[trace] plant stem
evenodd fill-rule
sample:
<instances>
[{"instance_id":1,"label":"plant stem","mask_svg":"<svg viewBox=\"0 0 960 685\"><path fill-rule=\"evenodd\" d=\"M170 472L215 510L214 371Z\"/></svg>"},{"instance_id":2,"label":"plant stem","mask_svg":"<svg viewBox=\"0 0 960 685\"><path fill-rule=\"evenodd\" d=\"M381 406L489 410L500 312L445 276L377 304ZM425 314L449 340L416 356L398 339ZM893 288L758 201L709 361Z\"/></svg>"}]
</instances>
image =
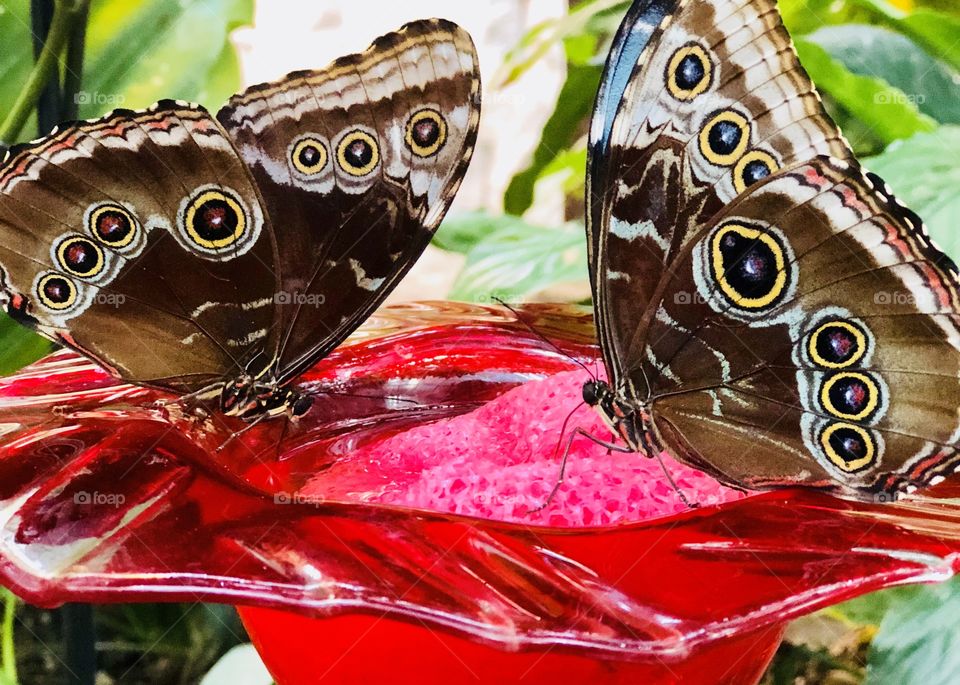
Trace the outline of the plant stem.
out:
<instances>
[{"instance_id":1,"label":"plant stem","mask_svg":"<svg viewBox=\"0 0 960 685\"><path fill-rule=\"evenodd\" d=\"M43 48L25 84L6 119L0 127L0 143L8 144L17 140L30 114L36 106L47 81L54 71L69 34L73 12L70 0L55 0L50 30Z\"/></svg>"},{"instance_id":2,"label":"plant stem","mask_svg":"<svg viewBox=\"0 0 960 685\"><path fill-rule=\"evenodd\" d=\"M2 659L2 672L5 685L15 685L18 681L14 641L14 622L16 608L18 601L15 595L4 588L2 592L4 607L3 621L0 630L0 659Z\"/></svg>"},{"instance_id":3,"label":"plant stem","mask_svg":"<svg viewBox=\"0 0 960 685\"><path fill-rule=\"evenodd\" d=\"M81 88L81 83L89 9L89 0L79 0L75 9L75 20L68 39L63 89L62 109L59 116L64 120L77 119L79 112L77 96Z\"/></svg>"},{"instance_id":4,"label":"plant stem","mask_svg":"<svg viewBox=\"0 0 960 685\"><path fill-rule=\"evenodd\" d=\"M58 78L48 78L38 99L37 108L37 135L43 135L57 124L62 95ZM50 30L53 14L54 0L31 0L30 4L31 26L33 36L34 60L38 59L41 54Z\"/></svg>"},{"instance_id":5,"label":"plant stem","mask_svg":"<svg viewBox=\"0 0 960 685\"><path fill-rule=\"evenodd\" d=\"M68 675L67 682L71 685L95 685L97 666L96 643L93 610L92 605L80 604L65 604L60 610L63 621L65 650L64 661Z\"/></svg>"}]
</instances>

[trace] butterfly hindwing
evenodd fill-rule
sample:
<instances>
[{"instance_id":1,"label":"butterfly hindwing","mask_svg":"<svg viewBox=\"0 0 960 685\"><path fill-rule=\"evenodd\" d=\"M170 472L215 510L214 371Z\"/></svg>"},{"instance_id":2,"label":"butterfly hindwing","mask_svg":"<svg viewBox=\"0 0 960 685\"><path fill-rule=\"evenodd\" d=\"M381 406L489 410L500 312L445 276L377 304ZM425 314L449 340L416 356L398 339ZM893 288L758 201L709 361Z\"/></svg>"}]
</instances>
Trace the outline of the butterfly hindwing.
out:
<instances>
[{"instance_id":1,"label":"butterfly hindwing","mask_svg":"<svg viewBox=\"0 0 960 685\"><path fill-rule=\"evenodd\" d=\"M779 173L732 203L704 229L677 263L649 336L661 365L646 372L656 394L672 393L680 388L706 388L667 397L657 403L657 415L671 426L686 450L697 452L729 481L760 487L796 483L820 485L842 482L846 490L884 493L933 478L955 462L960 400L960 317L957 313L960 296L953 263L932 245L909 212L897 204L878 178L864 174L858 165L821 158ZM933 458L937 466L917 475L913 471Z\"/></svg>"},{"instance_id":2,"label":"butterfly hindwing","mask_svg":"<svg viewBox=\"0 0 960 685\"><path fill-rule=\"evenodd\" d=\"M48 337L86 353L128 380L189 393L225 376L241 372L250 356L275 334L272 294L276 290L275 253L271 230L254 182L219 124L204 109L167 101L147 111L118 110L98 120L67 125L40 141L12 149L0 172L0 259L6 310Z\"/></svg>"},{"instance_id":3,"label":"butterfly hindwing","mask_svg":"<svg viewBox=\"0 0 960 685\"><path fill-rule=\"evenodd\" d=\"M280 81L252 88L232 99L218 115L257 180L276 228L283 272L280 305L285 333L278 362L284 379L296 375L340 343L388 295L429 242L460 185L475 145L480 105L480 85L477 57L469 34L447 21L430 20L413 23L378 40L367 52L339 59L325 70L295 73Z\"/></svg>"}]
</instances>

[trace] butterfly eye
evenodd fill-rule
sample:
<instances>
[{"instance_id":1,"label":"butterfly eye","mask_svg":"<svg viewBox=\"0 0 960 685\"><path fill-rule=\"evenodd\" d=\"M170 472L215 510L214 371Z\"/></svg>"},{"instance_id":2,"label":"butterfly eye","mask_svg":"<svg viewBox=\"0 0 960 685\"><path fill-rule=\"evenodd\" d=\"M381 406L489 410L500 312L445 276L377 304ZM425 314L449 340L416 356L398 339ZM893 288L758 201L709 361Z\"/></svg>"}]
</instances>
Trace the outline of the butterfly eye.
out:
<instances>
[{"instance_id":1,"label":"butterfly eye","mask_svg":"<svg viewBox=\"0 0 960 685\"><path fill-rule=\"evenodd\" d=\"M327 166L328 156L326 147L322 141L312 137L305 137L295 144L291 153L291 160L294 167L298 172L306 176L311 176L319 173Z\"/></svg>"},{"instance_id":2,"label":"butterfly eye","mask_svg":"<svg viewBox=\"0 0 960 685\"><path fill-rule=\"evenodd\" d=\"M425 158L433 156L441 150L447 140L447 125L440 113L432 109L423 109L414 114L410 119L407 125L405 139L407 145L415 155Z\"/></svg>"},{"instance_id":3,"label":"butterfly eye","mask_svg":"<svg viewBox=\"0 0 960 685\"><path fill-rule=\"evenodd\" d=\"M862 427L852 424L838 422L830 424L824 429L820 436L820 443L827 457L837 468L846 473L855 473L867 469L874 463L876 452L876 445L870 433Z\"/></svg>"},{"instance_id":4,"label":"butterfly eye","mask_svg":"<svg viewBox=\"0 0 960 685\"><path fill-rule=\"evenodd\" d=\"M750 132L750 124L744 116L732 110L726 110L713 115L702 129L699 138L701 152L710 163L720 166L730 166L736 163L744 154L749 144Z\"/></svg>"},{"instance_id":5,"label":"butterfly eye","mask_svg":"<svg viewBox=\"0 0 960 685\"><path fill-rule=\"evenodd\" d=\"M103 244L118 249L126 247L132 243L136 236L137 224L130 212L120 205L110 203L97 206L89 213L87 224L90 234Z\"/></svg>"},{"instance_id":6,"label":"butterfly eye","mask_svg":"<svg viewBox=\"0 0 960 685\"><path fill-rule=\"evenodd\" d=\"M809 356L814 363L822 368L835 369L847 368L856 365L865 355L867 351L867 336L859 327L845 321L831 321L820 326L810 337L808 345Z\"/></svg>"},{"instance_id":7,"label":"butterfly eye","mask_svg":"<svg viewBox=\"0 0 960 685\"><path fill-rule=\"evenodd\" d=\"M839 373L829 378L824 384L821 390L821 404L827 412L839 418L854 421L860 421L866 419L875 413L880 403L880 392L876 383L870 376L860 373Z\"/></svg>"},{"instance_id":8,"label":"butterfly eye","mask_svg":"<svg viewBox=\"0 0 960 685\"><path fill-rule=\"evenodd\" d=\"M738 193L742 193L751 186L769 176L779 169L779 164L771 155L761 150L754 150L742 156L736 164L733 174L735 188Z\"/></svg>"},{"instance_id":9,"label":"butterfly eye","mask_svg":"<svg viewBox=\"0 0 960 685\"><path fill-rule=\"evenodd\" d=\"M92 278L102 273L105 267L105 262L103 250L91 240L81 236L73 236L62 240L55 250L58 265L69 274L83 278Z\"/></svg>"},{"instance_id":10,"label":"butterfly eye","mask_svg":"<svg viewBox=\"0 0 960 685\"><path fill-rule=\"evenodd\" d=\"M703 47L695 43L691 43L677 50L668 63L666 75L666 81L668 89L672 96L682 101L690 101L708 90L712 82L713 70L712 62Z\"/></svg>"},{"instance_id":11,"label":"butterfly eye","mask_svg":"<svg viewBox=\"0 0 960 685\"><path fill-rule=\"evenodd\" d=\"M37 284L36 291L41 303L46 307L55 311L63 311L72 307L77 299L77 288L71 280L58 274L51 273L43 276Z\"/></svg>"},{"instance_id":12,"label":"butterfly eye","mask_svg":"<svg viewBox=\"0 0 960 685\"><path fill-rule=\"evenodd\" d=\"M343 137L337 149L337 153L339 165L344 171L353 176L360 177L370 174L378 165L380 157L378 145L374 137L362 130L354 130Z\"/></svg>"},{"instance_id":13,"label":"butterfly eye","mask_svg":"<svg viewBox=\"0 0 960 685\"><path fill-rule=\"evenodd\" d=\"M195 245L206 251L214 251L233 246L245 236L247 224L246 213L241 203L234 194L223 189L206 189L196 193L190 199L183 214L182 224L186 234Z\"/></svg>"},{"instance_id":14,"label":"butterfly eye","mask_svg":"<svg viewBox=\"0 0 960 685\"><path fill-rule=\"evenodd\" d=\"M773 232L730 222L720 227L712 237L710 254L713 275L724 295L737 307L749 310L766 309L776 303L785 292L788 280L788 266L784 248Z\"/></svg>"}]
</instances>

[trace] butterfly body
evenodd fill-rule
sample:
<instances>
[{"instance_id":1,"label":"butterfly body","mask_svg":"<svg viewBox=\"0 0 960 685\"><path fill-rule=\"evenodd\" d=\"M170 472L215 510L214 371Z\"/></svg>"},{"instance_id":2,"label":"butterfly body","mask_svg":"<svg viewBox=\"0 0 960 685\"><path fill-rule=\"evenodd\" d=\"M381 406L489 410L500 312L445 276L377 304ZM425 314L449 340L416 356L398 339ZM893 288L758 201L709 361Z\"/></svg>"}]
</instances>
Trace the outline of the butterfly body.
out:
<instances>
[{"instance_id":1,"label":"butterfly body","mask_svg":"<svg viewBox=\"0 0 960 685\"><path fill-rule=\"evenodd\" d=\"M214 403L222 413L252 421L276 415L298 416L308 410L311 397L295 387L298 377L350 335L388 295L428 244L459 187L473 151L479 118L480 84L475 48L465 31L444 20L424 20L378 39L366 52L343 57L324 69L292 73L278 81L252 87L234 97L214 116L197 105L165 100L146 111L116 110L97 120L64 124L45 138L10 149L0 170L0 284L7 313L45 336L86 354L124 380L177 393L190 403Z\"/></svg>"},{"instance_id":2,"label":"butterfly body","mask_svg":"<svg viewBox=\"0 0 960 685\"><path fill-rule=\"evenodd\" d=\"M803 485L861 498L889 497L938 481L957 467L960 438L960 289L955 266L928 238L918 217L900 204L881 180L863 169L826 113L771 0L636 0L611 50L591 130L588 167L587 230L596 319L609 385L591 382L584 395L630 448L649 453L663 449L735 487L761 489Z\"/></svg>"},{"instance_id":3,"label":"butterfly body","mask_svg":"<svg viewBox=\"0 0 960 685\"><path fill-rule=\"evenodd\" d=\"M645 402L632 400L626 391L617 392L606 383L598 380L590 380L583 385L583 401L596 410L612 433L617 436L632 450L651 456L657 454L664 449L663 443L656 431L656 425L651 418L649 405Z\"/></svg>"},{"instance_id":4,"label":"butterfly body","mask_svg":"<svg viewBox=\"0 0 960 685\"><path fill-rule=\"evenodd\" d=\"M284 415L297 419L308 412L313 403L313 398L287 385L282 385L273 371L257 376L248 373L224 383L218 394L220 411L226 416L237 417L250 421Z\"/></svg>"}]
</instances>

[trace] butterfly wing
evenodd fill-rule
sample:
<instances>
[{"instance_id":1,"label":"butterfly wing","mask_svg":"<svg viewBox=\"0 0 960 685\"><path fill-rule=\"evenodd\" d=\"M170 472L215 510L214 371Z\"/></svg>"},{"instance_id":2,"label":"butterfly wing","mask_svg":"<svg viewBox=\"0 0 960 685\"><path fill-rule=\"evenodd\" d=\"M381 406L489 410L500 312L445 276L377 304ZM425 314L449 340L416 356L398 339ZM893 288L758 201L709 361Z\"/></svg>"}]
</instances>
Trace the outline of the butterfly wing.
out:
<instances>
[{"instance_id":1,"label":"butterfly wing","mask_svg":"<svg viewBox=\"0 0 960 685\"><path fill-rule=\"evenodd\" d=\"M590 238L593 286L608 371L621 397L649 404L654 430L674 455L735 485L759 488L804 484L868 498L926 483L952 469L956 461L960 375L957 282L952 263L925 237L918 217L897 203L881 180L862 171L828 115L796 56L772 1L666 2L636 2L610 62L592 134ZM633 53L638 55L629 81L623 75ZM619 90L624 98L615 111L610 105Z\"/></svg>"},{"instance_id":2,"label":"butterfly wing","mask_svg":"<svg viewBox=\"0 0 960 685\"><path fill-rule=\"evenodd\" d=\"M591 130L588 167L587 226L592 285L598 329L612 383L617 386L633 384L636 395L647 393L641 367L647 353L646 341L664 271L700 227L747 186L790 164L824 154L843 160L853 157L848 146L823 110L819 98L797 58L772 0L638 0L631 8L616 39L608 61Z\"/></svg>"},{"instance_id":3,"label":"butterfly wing","mask_svg":"<svg viewBox=\"0 0 960 685\"><path fill-rule=\"evenodd\" d=\"M341 58L324 70L294 73L277 82L254 87L232 99L218 115L256 179L276 228L282 267L281 308L283 339L279 353L280 374L288 381L338 345L383 301L429 243L462 181L475 145L480 109L480 80L476 52L467 32L442 19L415 22L376 41L365 53Z\"/></svg>"},{"instance_id":4,"label":"butterfly wing","mask_svg":"<svg viewBox=\"0 0 960 685\"><path fill-rule=\"evenodd\" d=\"M277 289L275 245L254 181L219 124L202 108L164 101L148 111L118 110L98 120L66 125L48 137L11 150L0 170L0 259L4 307L9 314L48 337L89 355L126 380L184 392L203 388L241 370L268 341L274 328L273 294Z\"/></svg>"}]
</instances>

